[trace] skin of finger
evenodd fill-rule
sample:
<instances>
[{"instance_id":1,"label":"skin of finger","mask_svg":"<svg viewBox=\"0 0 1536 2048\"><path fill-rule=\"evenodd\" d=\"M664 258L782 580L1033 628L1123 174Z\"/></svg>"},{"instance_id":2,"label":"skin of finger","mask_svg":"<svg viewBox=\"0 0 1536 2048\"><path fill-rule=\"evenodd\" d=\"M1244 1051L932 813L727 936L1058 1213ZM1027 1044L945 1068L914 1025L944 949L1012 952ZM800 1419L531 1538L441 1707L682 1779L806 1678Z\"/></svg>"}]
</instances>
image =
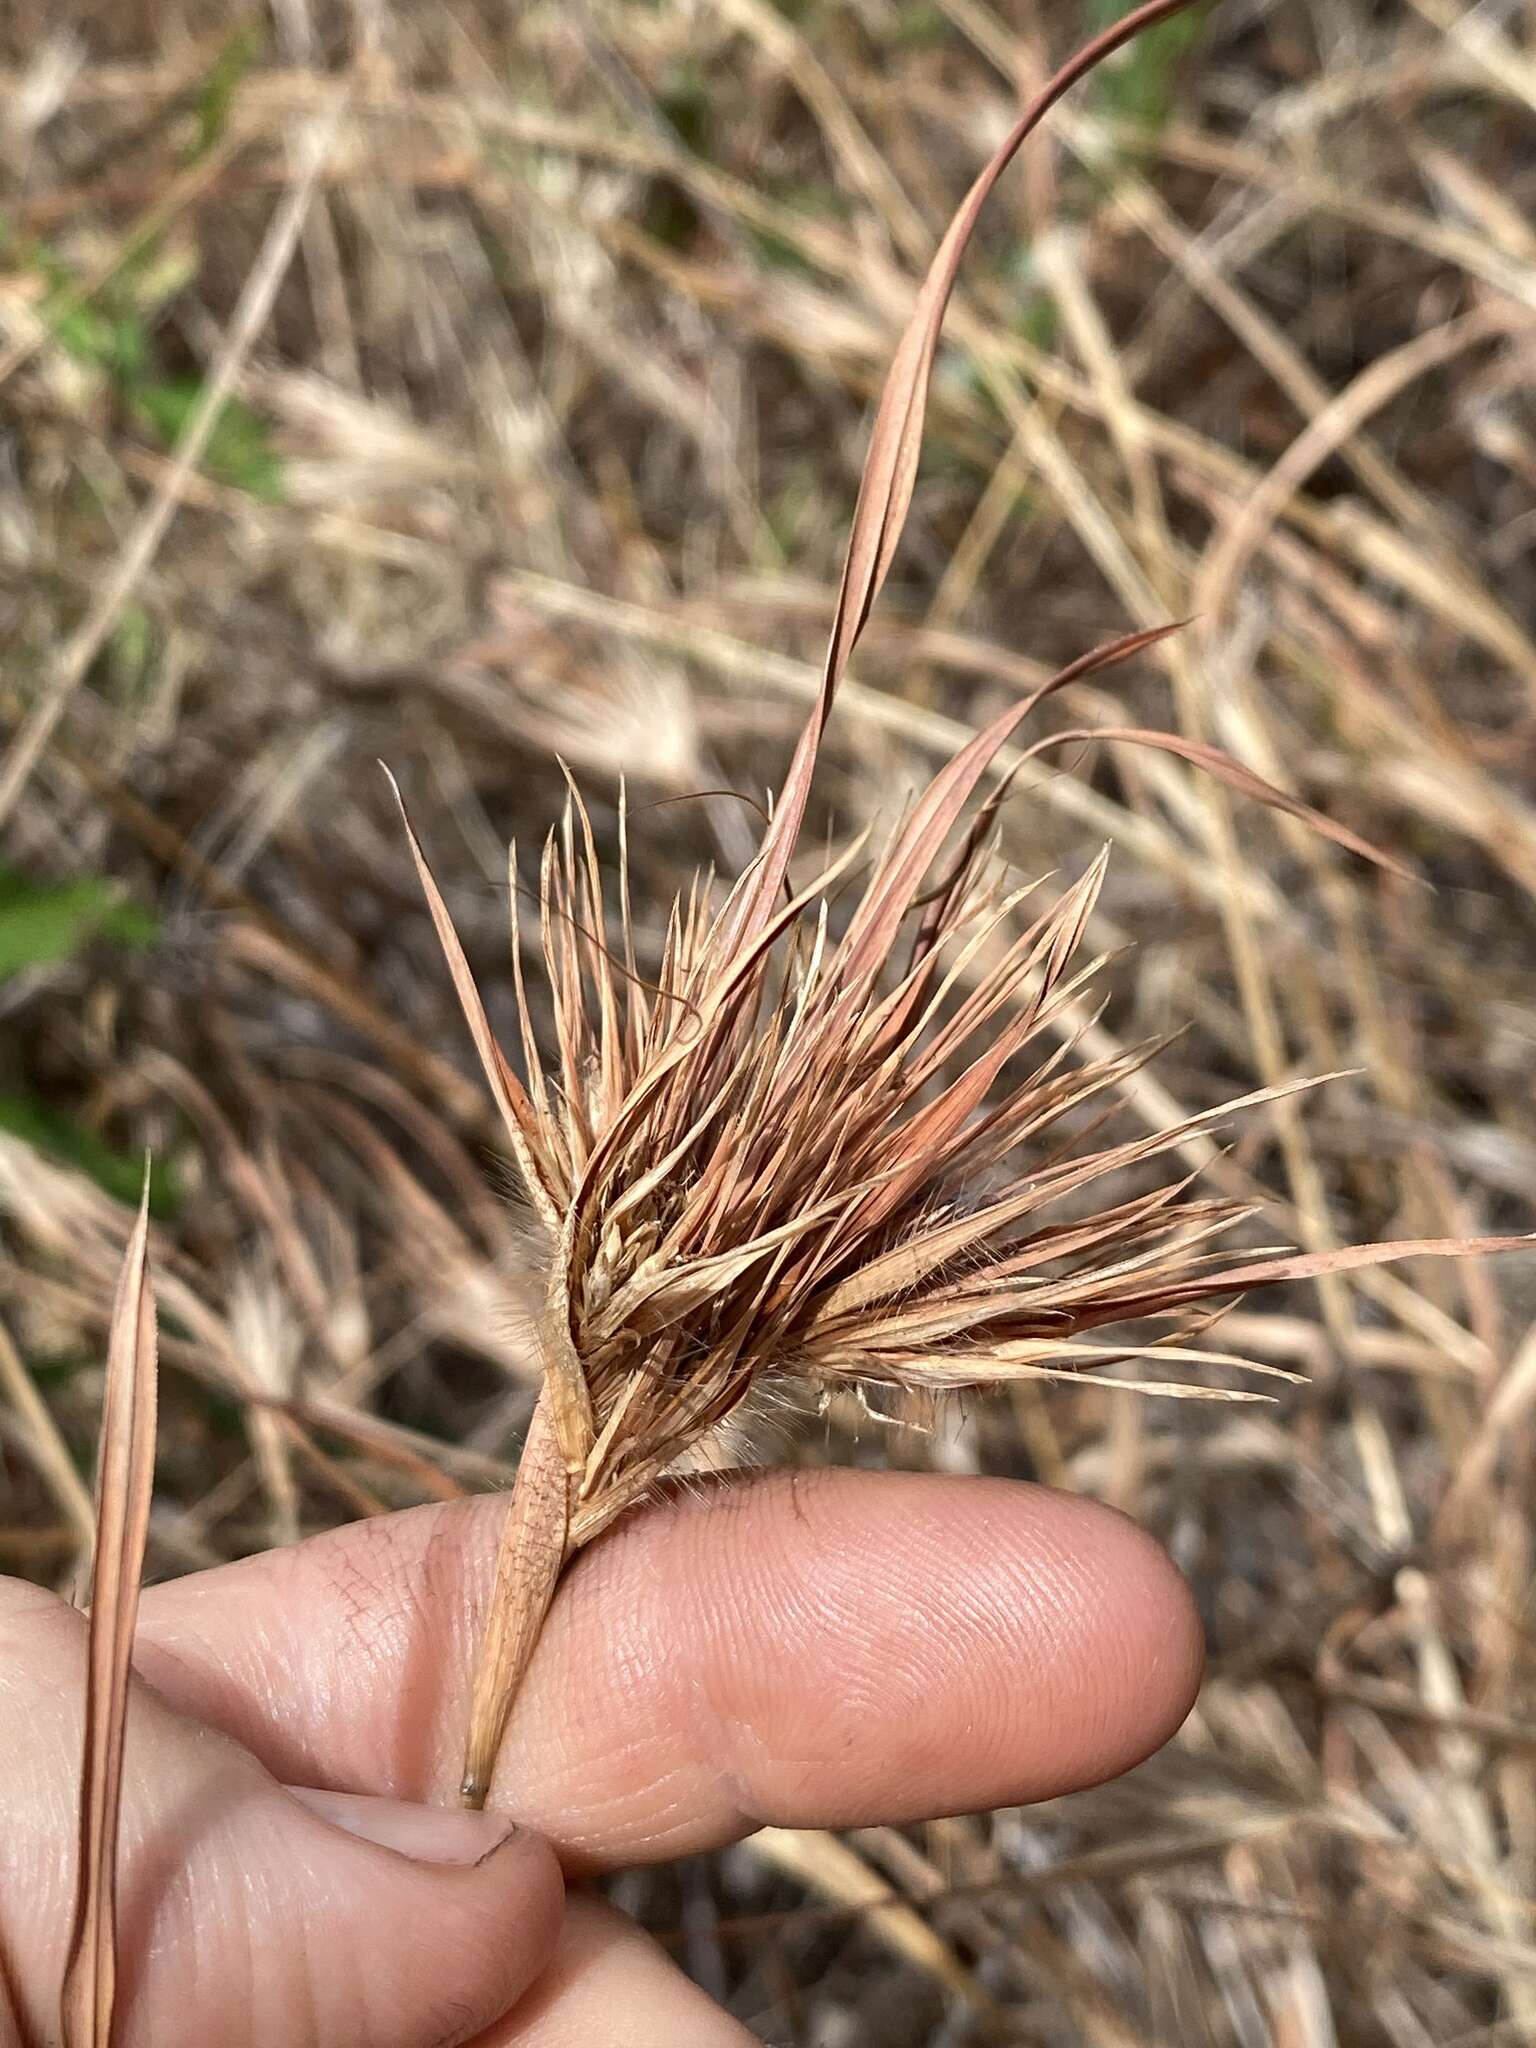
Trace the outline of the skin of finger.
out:
<instances>
[{"instance_id":1,"label":"skin of finger","mask_svg":"<svg viewBox=\"0 0 1536 2048\"><path fill-rule=\"evenodd\" d=\"M684 1491L635 1512L576 1562L561 1587L510 1725L492 1798L552 1840L575 1871L680 1854L738 1837L756 1825L851 1826L1023 1803L1117 1775L1173 1733L1193 1700L1203 1659L1199 1626L1186 1585L1162 1551L1124 1517L1089 1501L1007 1481L853 1472L782 1473ZM484 1501L387 1517L155 1590L143 1607L144 1666L179 1704L229 1729L285 1779L406 1797L451 1798L459 1770L465 1699L504 1503Z\"/></svg>"},{"instance_id":2,"label":"skin of finger","mask_svg":"<svg viewBox=\"0 0 1536 2048\"><path fill-rule=\"evenodd\" d=\"M427 1866L326 1824L229 1738L191 1722L135 1680L127 1718L119 1876L118 2048L271 2048L451 2048L512 2007L554 1952L563 1904L560 1870L546 1843L520 1830L478 1866ZM11 2002L10 2028L0 2019L0 2044L53 2040L73 1900L87 1626L84 1616L36 1588L0 1580L0 1749L5 1771L3 1879L0 1889L0 2016Z\"/></svg>"},{"instance_id":3,"label":"skin of finger","mask_svg":"<svg viewBox=\"0 0 1536 2048\"><path fill-rule=\"evenodd\" d=\"M570 1900L553 1963L513 2013L474 2043L474 2048L612 2048L750 2048L754 2038L684 1975L653 1941L622 1914L598 1899L574 1895Z\"/></svg>"}]
</instances>

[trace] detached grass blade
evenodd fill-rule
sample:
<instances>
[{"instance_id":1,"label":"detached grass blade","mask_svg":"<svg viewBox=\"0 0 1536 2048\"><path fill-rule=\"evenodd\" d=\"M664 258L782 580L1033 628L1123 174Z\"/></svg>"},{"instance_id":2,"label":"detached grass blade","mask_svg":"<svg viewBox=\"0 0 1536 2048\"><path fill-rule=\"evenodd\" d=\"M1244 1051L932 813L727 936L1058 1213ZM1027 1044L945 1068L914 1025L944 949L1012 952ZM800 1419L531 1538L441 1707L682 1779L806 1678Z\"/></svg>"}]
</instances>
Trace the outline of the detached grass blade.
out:
<instances>
[{"instance_id":1,"label":"detached grass blade","mask_svg":"<svg viewBox=\"0 0 1536 2048\"><path fill-rule=\"evenodd\" d=\"M100 1443L81 1786L76 1901L61 1995L61 2032L64 2048L111 2048L116 1985L116 1869L125 1728L131 1657L153 1484L156 1430L157 1364L155 1312L148 1271L148 1177L124 1261L111 1319Z\"/></svg>"}]
</instances>

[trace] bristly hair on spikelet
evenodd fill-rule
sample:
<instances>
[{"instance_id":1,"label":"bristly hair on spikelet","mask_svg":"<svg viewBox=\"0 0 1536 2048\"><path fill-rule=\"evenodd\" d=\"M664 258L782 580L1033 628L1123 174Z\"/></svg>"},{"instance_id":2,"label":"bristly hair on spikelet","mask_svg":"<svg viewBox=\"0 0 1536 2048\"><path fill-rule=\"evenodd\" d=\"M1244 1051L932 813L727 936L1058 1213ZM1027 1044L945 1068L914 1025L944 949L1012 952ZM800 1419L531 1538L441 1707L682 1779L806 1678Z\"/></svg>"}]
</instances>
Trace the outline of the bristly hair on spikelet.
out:
<instances>
[{"instance_id":1,"label":"bristly hair on spikelet","mask_svg":"<svg viewBox=\"0 0 1536 2048\"><path fill-rule=\"evenodd\" d=\"M1084 1211L1084 1191L1171 1148L1209 1117L1274 1098L1270 1089L1174 1128L1095 1151L1052 1140L1071 1116L1115 1087L1153 1048L1074 1064L1068 1039L1047 1057L1030 1050L1096 974L1076 957L1104 875L1104 853L1066 894L1018 922L1031 890L1003 888L990 850L995 790L940 873L934 870L996 754L1041 701L1067 683L1130 659L1176 628L1140 632L1099 647L996 718L937 775L869 866L852 914L832 920L828 893L861 863L867 834L803 885L789 878L821 739L840 680L891 563L912 494L930 370L958 264L988 191L1049 106L1096 63L1189 0L1153 0L1083 49L1028 106L966 197L940 245L895 354L873 427L820 691L754 860L720 902L702 878L672 906L654 982L635 966L622 800L618 932L610 931L593 831L575 788L541 862L540 936L554 1019L557 1071L544 1076L523 983L512 894L523 1083L495 1039L448 913L408 819L411 848L458 994L548 1248L542 1343L546 1373L511 1498L472 1702L461 1796L483 1804L509 1710L563 1567L770 1377L959 1389L1022 1376L1060 1377L1147 1355L1176 1366L1220 1355L1186 1346L1198 1305L1249 1286L1466 1246L1448 1239L1296 1256L1271 1251L1224 1267L1208 1241L1248 1212L1233 1202L1189 1197L1187 1180ZM1214 749L1158 732L1113 728L1050 735L1029 752L1092 736L1166 749L1375 861L1376 851ZM1105 1326L1163 1320L1174 1328L1149 1342L1094 1340ZM1210 1394L1204 1386L1164 1383L1155 1391Z\"/></svg>"}]
</instances>

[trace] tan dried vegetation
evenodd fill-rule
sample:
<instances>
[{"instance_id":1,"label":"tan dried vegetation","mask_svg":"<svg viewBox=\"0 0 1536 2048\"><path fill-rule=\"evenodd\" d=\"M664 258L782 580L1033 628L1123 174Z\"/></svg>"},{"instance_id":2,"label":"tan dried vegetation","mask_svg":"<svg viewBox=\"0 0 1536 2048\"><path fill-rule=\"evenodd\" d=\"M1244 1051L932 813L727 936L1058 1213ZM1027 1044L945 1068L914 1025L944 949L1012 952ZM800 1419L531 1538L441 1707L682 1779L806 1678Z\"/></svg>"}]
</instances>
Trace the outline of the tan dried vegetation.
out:
<instances>
[{"instance_id":1,"label":"tan dried vegetation","mask_svg":"<svg viewBox=\"0 0 1536 2048\"><path fill-rule=\"evenodd\" d=\"M1529 1455L1536 1384L1524 1267L1372 1265L1524 1223L1536 1190L1528 930L1536 835L1523 781L1531 690L1532 59L1523 17L1420 0L1389 22L1340 0L1207 21L1200 49L1067 99L994 205L949 313L922 473L917 445L954 270L1062 26L989 5L623 7L342 17L287 0L245 41L198 2L104 20L83 5L7 29L4 151L17 183L0 275L0 364L22 461L0 477L0 533L13 644L0 803L27 874L120 876L161 914L154 951L49 953L5 982L18 1085L0 1138L4 1567L69 1581L94 1520L78 1475L111 1333L71 2026L82 2041L110 2028L112 1791L139 1545L162 1572L507 1477L508 1425L528 1425L467 1776L474 1794L562 1562L761 1388L814 1383L827 1420L767 1419L792 1459L866 1455L881 1394L1003 1383L946 1431L881 1434L879 1456L1039 1475L1128 1506L1173 1545L1207 1612L1214 1675L1184 1737L1128 1784L1041 1809L827 1839L772 1833L704 1867L632 1880L630 1899L738 2013L784 2040L1295 2043L1393 2048L1522 2039L1536 2022ZM442 883L428 888L544 1244L483 1183L492 1126L463 1075L394 820L370 762L398 764ZM145 1247L165 1322L157 1513L147 1516ZM536 839L567 805L531 887L513 872L515 978L498 965L505 836ZM810 714L760 841L747 804L790 705ZM145 1141L177 1176L144 1238L122 1196ZM893 351L838 587L855 433ZM1318 1286L1230 1312L1215 1350L1203 1305L1286 1275ZM1244 1362L1281 1374L1278 1413L1213 1384ZM1100 1391L1109 1380L1222 1399L1150 1403ZM869 615L911 510L896 602ZM1113 617L1137 630L1074 662ZM1004 139L942 238L971 167Z\"/></svg>"}]
</instances>

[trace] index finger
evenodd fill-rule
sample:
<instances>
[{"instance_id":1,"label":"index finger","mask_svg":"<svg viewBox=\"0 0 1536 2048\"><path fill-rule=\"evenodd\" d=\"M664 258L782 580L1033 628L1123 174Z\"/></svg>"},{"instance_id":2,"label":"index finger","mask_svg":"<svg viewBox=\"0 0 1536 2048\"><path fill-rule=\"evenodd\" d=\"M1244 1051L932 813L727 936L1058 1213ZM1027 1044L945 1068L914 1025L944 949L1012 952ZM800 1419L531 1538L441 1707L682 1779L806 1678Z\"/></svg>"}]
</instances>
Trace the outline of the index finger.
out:
<instances>
[{"instance_id":1,"label":"index finger","mask_svg":"<svg viewBox=\"0 0 1536 2048\"><path fill-rule=\"evenodd\" d=\"M841 1828L1024 1803L1116 1775L1152 1751L1178 1726L1193 1698L1203 1660L1199 1627L1185 1583L1160 1549L1123 1516L1080 1498L1003 1480L826 1470L695 1485L634 1512L567 1571L509 1725L491 1801L550 1838L574 1867L595 1868L679 1855L739 1837L761 1824ZM286 1781L418 1799L450 1800L456 1792L468 1685L505 1500L483 1499L364 1521L302 1544L154 1589L143 1603L138 1665L178 1706L233 1733Z\"/></svg>"}]
</instances>

